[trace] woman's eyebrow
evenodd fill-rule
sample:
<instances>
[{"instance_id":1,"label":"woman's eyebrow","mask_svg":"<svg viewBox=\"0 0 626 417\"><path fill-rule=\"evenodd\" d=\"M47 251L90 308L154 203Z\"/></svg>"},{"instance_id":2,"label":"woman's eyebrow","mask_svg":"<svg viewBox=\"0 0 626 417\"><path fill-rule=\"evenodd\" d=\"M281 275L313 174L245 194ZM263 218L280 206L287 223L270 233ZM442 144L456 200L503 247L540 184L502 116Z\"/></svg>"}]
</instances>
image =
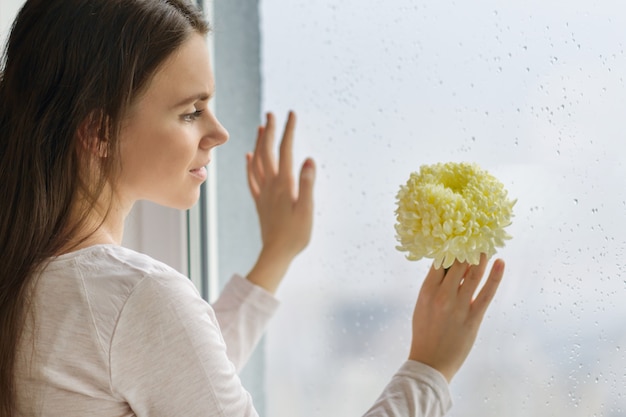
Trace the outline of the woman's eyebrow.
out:
<instances>
[{"instance_id":1,"label":"woman's eyebrow","mask_svg":"<svg viewBox=\"0 0 626 417\"><path fill-rule=\"evenodd\" d=\"M173 108L177 108L198 101L206 101L211 99L213 95L213 93L208 93L205 92L201 93L195 94L184 99L179 102L173 106Z\"/></svg>"}]
</instances>

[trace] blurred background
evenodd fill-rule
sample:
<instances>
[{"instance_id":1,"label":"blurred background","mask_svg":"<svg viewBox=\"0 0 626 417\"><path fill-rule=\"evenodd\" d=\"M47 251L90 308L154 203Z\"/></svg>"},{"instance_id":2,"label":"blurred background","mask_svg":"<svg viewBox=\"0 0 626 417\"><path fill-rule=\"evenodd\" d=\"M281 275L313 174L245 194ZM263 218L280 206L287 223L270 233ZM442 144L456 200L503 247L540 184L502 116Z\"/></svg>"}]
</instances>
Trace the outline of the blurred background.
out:
<instances>
[{"instance_id":1,"label":"blurred background","mask_svg":"<svg viewBox=\"0 0 626 417\"><path fill-rule=\"evenodd\" d=\"M368 408L409 353L411 309L430 261L411 262L395 249L395 196L401 184L422 164L451 161L475 161L501 180L517 202L512 226L508 229L513 238L498 255L507 261L506 277L487 315L475 348L451 386L455 404L451 416L626 416L626 273L625 269L626 187L624 114L626 110L625 71L626 10L623 2L553 1L500 2L479 0L474 2L397 0L387 1L261 1L263 108L284 115L291 107L299 112L297 159L313 156L319 165L314 239L309 249L295 263L281 291L283 306L269 333L267 352L268 417L358 415Z\"/></svg>"}]
</instances>

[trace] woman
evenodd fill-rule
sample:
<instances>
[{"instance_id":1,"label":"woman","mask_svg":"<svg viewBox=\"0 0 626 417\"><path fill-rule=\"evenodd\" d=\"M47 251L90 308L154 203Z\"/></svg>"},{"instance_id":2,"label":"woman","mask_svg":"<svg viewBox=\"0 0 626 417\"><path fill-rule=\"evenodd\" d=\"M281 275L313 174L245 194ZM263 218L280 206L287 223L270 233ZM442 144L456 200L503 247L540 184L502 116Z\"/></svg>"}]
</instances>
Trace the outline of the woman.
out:
<instances>
[{"instance_id":1,"label":"woman","mask_svg":"<svg viewBox=\"0 0 626 417\"><path fill-rule=\"evenodd\" d=\"M208 107L215 86L204 38L209 29L197 9L184 0L28 0L18 15L7 46L0 82L0 337L0 416L255 416L257 412L237 376L276 308L275 292L293 258L308 245L311 229L315 167L312 159L304 162L297 187L291 171L295 115L289 114L277 161L272 152L276 124L271 113L259 131L255 151L247 156L249 187L259 215L263 244L257 263L246 277L234 276L214 306L206 305L186 278L156 260L121 247L124 219L136 201L143 199L184 210L196 203L212 149L229 138ZM482 290L472 299L488 262L484 257L478 267L457 263L447 271L430 269L416 303L409 360L399 369L367 416L443 415L450 407L448 384L469 353L484 313L494 295L503 272L503 261L496 261Z\"/></svg>"}]
</instances>

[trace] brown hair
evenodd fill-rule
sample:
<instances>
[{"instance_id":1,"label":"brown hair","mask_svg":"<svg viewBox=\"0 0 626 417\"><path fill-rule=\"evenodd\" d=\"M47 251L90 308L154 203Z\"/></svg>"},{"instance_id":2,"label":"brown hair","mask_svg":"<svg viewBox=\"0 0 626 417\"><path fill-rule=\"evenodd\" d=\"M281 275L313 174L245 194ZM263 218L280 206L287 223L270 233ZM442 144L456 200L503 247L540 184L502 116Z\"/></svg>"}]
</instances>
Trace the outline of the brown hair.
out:
<instances>
[{"instance_id":1,"label":"brown hair","mask_svg":"<svg viewBox=\"0 0 626 417\"><path fill-rule=\"evenodd\" d=\"M187 0L28 0L15 20L0 67L0 417L14 417L17 382L14 377L15 361L35 273L48 259L68 247L83 226L89 210L94 209L98 194L108 179L115 178L119 163L117 138L122 119L135 98L144 90L158 67L195 31L205 35L209 29L198 9ZM107 158L95 158L87 152L78 132L85 128L94 133L98 147L106 146ZM81 201L78 213L75 206Z\"/></svg>"}]
</instances>

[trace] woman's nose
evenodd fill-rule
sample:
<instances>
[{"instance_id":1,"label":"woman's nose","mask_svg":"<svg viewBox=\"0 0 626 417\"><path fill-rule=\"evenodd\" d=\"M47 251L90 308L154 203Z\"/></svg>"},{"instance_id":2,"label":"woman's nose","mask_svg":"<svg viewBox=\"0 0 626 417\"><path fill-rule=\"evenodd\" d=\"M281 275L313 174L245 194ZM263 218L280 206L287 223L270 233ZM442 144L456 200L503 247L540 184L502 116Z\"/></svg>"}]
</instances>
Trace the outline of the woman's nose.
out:
<instances>
[{"instance_id":1,"label":"woman's nose","mask_svg":"<svg viewBox=\"0 0 626 417\"><path fill-rule=\"evenodd\" d=\"M213 113L210 113L209 119L207 123L207 131L202 141L200 146L207 149L224 144L229 138L229 134L225 127L218 120Z\"/></svg>"}]
</instances>

